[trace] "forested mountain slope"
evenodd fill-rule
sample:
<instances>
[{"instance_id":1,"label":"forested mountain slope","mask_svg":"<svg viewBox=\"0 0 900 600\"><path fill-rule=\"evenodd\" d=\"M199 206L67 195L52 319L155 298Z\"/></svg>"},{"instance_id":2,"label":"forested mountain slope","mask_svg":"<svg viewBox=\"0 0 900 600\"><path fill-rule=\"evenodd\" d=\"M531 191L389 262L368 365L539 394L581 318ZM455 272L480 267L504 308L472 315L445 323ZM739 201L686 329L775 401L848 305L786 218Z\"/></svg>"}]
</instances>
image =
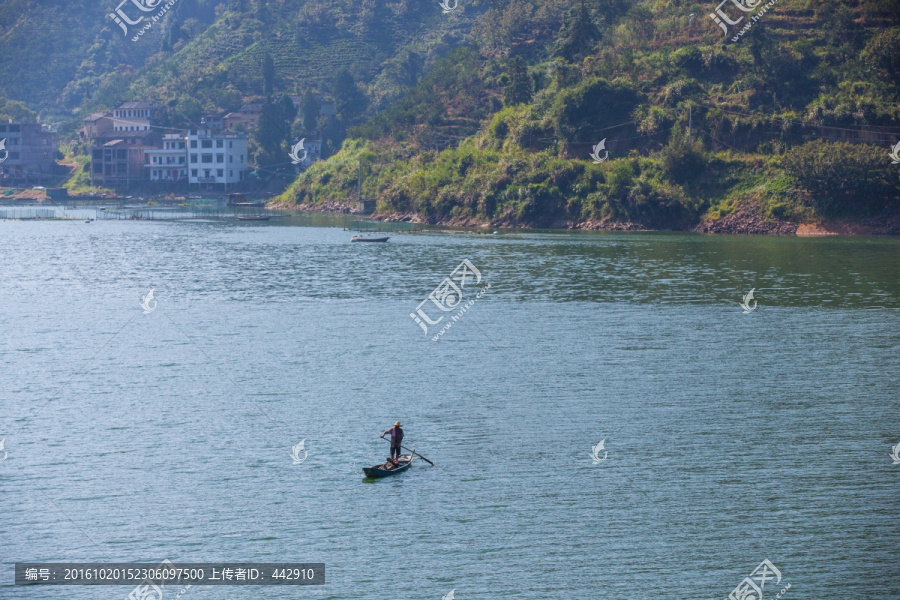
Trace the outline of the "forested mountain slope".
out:
<instances>
[{"instance_id":1,"label":"forested mountain slope","mask_svg":"<svg viewBox=\"0 0 900 600\"><path fill-rule=\"evenodd\" d=\"M174 0L171 10L134 42L108 15L120 7L133 11L134 2L157 5L162 1L9 0L0 5L0 116L61 122L63 132L75 131L85 113L111 108L117 101L149 99L160 104L160 126L179 127L195 123L202 111L233 111L248 102L271 100L271 115L291 121L282 95L314 93L335 100L338 115L330 124L299 114L294 125L260 133L253 149L258 164L277 170L293 138L322 136L335 155L303 172L278 201L287 205L347 204L353 199L362 163L365 195L377 198L379 212L435 222L715 229L745 214L760 232L821 218L882 218L888 230L900 196L900 171L888 154L900 135L900 0L848 0L824 3L807 0L732 0L718 4L686 1L628 0L417 1L409 0Z\"/></svg>"}]
</instances>

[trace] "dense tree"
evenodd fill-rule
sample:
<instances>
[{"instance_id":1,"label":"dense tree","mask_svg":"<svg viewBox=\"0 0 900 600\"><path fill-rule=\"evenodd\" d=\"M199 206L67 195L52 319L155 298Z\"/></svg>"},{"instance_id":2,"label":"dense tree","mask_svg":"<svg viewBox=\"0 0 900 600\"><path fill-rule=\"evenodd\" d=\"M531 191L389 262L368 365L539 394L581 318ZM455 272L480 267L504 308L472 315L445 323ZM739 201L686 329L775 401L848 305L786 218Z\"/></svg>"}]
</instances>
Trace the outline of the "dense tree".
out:
<instances>
[{"instance_id":1,"label":"dense tree","mask_svg":"<svg viewBox=\"0 0 900 600\"><path fill-rule=\"evenodd\" d=\"M253 138L257 149L256 161L259 168L270 169L283 165L287 162L287 146L291 133L291 124L296 116L296 109L288 96L283 96L277 101L268 100L263 104L258 127Z\"/></svg>"},{"instance_id":2,"label":"dense tree","mask_svg":"<svg viewBox=\"0 0 900 600\"><path fill-rule=\"evenodd\" d=\"M203 106L197 98L184 94L175 99L170 101L157 109L156 120L159 125L170 128L198 128L203 110Z\"/></svg>"},{"instance_id":3,"label":"dense tree","mask_svg":"<svg viewBox=\"0 0 900 600\"><path fill-rule=\"evenodd\" d=\"M9 120L31 123L37 122L37 114L29 109L23 102L9 100L0 96L0 122L6 122Z\"/></svg>"},{"instance_id":4,"label":"dense tree","mask_svg":"<svg viewBox=\"0 0 900 600\"><path fill-rule=\"evenodd\" d=\"M413 86L418 82L423 70L424 65L424 61L421 55L417 54L416 52L408 51L403 60L400 68L401 82L407 86Z\"/></svg>"},{"instance_id":5,"label":"dense tree","mask_svg":"<svg viewBox=\"0 0 900 600\"><path fill-rule=\"evenodd\" d=\"M312 91L307 89L302 96L300 104L300 109L302 120L303 129L305 133L313 133L317 128L319 115L321 106L315 95Z\"/></svg>"},{"instance_id":6,"label":"dense tree","mask_svg":"<svg viewBox=\"0 0 900 600\"><path fill-rule=\"evenodd\" d=\"M598 27L593 23L590 14L582 0L580 6L570 9L566 16L560 29L554 50L555 54L570 61L574 61L580 57L592 52L594 43L599 37Z\"/></svg>"},{"instance_id":7,"label":"dense tree","mask_svg":"<svg viewBox=\"0 0 900 600\"><path fill-rule=\"evenodd\" d=\"M481 63L477 54L469 48L458 48L436 63L434 68L400 99L385 110L362 125L351 129L350 136L378 139L387 135L399 140L412 138L424 145L434 144L442 134L456 138L474 133L477 129L477 120L486 118L492 109L485 82L481 76ZM455 125L449 125L453 121L462 121Z\"/></svg>"},{"instance_id":8,"label":"dense tree","mask_svg":"<svg viewBox=\"0 0 900 600\"><path fill-rule=\"evenodd\" d=\"M702 145L699 141L689 139L680 128L674 128L670 136L669 143L657 154L665 177L678 184L684 184L696 179L702 174L706 166L706 159Z\"/></svg>"},{"instance_id":9,"label":"dense tree","mask_svg":"<svg viewBox=\"0 0 900 600\"><path fill-rule=\"evenodd\" d=\"M365 98L359 89L351 73L345 67L339 71L335 77L333 85L333 94L336 106L336 111L343 121L348 121L363 109L365 102Z\"/></svg>"},{"instance_id":10,"label":"dense tree","mask_svg":"<svg viewBox=\"0 0 900 600\"><path fill-rule=\"evenodd\" d=\"M876 76L885 78L896 86L900 86L900 28L891 28L875 35L866 45L863 55L864 59Z\"/></svg>"},{"instance_id":11,"label":"dense tree","mask_svg":"<svg viewBox=\"0 0 900 600\"><path fill-rule=\"evenodd\" d=\"M865 144L831 143L820 141L812 141L791 150L783 159L784 166L801 188L810 192L813 204L825 214L838 215L851 213L874 212L888 207L897 208L900 197L900 182L894 169L887 168L884 148Z\"/></svg>"},{"instance_id":12,"label":"dense tree","mask_svg":"<svg viewBox=\"0 0 900 600\"><path fill-rule=\"evenodd\" d=\"M263 57L262 66L263 90L264 95L269 96L274 92L275 75L276 75L274 62L270 54L266 52Z\"/></svg>"},{"instance_id":13,"label":"dense tree","mask_svg":"<svg viewBox=\"0 0 900 600\"><path fill-rule=\"evenodd\" d=\"M611 126L628 120L638 101L636 91L623 82L617 81L612 84L601 78L591 78L574 87L565 90L558 95L551 108L550 115L557 136L570 143L582 143L592 141L597 137L597 131L605 126Z\"/></svg>"},{"instance_id":14,"label":"dense tree","mask_svg":"<svg viewBox=\"0 0 900 600\"><path fill-rule=\"evenodd\" d=\"M524 61L519 57L513 57L509 62L507 74L507 82L503 89L503 100L505 105L512 105L530 102L533 91L533 82L528 73L527 67Z\"/></svg>"}]
</instances>

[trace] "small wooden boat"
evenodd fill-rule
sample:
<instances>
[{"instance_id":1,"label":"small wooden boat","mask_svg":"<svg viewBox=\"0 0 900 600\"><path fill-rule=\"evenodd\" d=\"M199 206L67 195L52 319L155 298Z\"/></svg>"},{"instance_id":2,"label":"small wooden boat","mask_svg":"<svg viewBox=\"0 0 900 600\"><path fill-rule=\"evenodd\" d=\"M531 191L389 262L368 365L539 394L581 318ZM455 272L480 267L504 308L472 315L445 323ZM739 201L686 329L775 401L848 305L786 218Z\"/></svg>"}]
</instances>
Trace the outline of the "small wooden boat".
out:
<instances>
[{"instance_id":1,"label":"small wooden boat","mask_svg":"<svg viewBox=\"0 0 900 600\"><path fill-rule=\"evenodd\" d=\"M368 238L359 236L354 236L351 238L351 242L387 242L390 236L386 237Z\"/></svg>"},{"instance_id":2,"label":"small wooden boat","mask_svg":"<svg viewBox=\"0 0 900 600\"><path fill-rule=\"evenodd\" d=\"M398 460L398 465L394 465L389 462L371 467L363 468L365 475L370 478L382 478L400 473L408 469L411 465L412 455L402 455Z\"/></svg>"},{"instance_id":3,"label":"small wooden boat","mask_svg":"<svg viewBox=\"0 0 900 600\"><path fill-rule=\"evenodd\" d=\"M266 221L270 220L271 216L263 215L238 215L237 218L238 220L251 221Z\"/></svg>"}]
</instances>

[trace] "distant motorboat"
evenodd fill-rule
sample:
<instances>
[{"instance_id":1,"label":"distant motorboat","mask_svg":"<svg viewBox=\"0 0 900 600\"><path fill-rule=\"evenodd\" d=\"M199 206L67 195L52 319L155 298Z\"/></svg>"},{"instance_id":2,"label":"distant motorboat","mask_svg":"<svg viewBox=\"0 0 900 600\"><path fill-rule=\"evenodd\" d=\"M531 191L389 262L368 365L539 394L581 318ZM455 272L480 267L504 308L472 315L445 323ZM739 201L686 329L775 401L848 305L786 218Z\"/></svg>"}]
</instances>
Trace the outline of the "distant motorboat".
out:
<instances>
[{"instance_id":1,"label":"distant motorboat","mask_svg":"<svg viewBox=\"0 0 900 600\"><path fill-rule=\"evenodd\" d=\"M390 236L386 237L368 238L359 236L354 236L351 238L351 242L387 242Z\"/></svg>"},{"instance_id":2,"label":"distant motorboat","mask_svg":"<svg viewBox=\"0 0 900 600\"><path fill-rule=\"evenodd\" d=\"M238 215L237 218L238 220L249 221L266 221L270 220L271 216L265 215Z\"/></svg>"}]
</instances>

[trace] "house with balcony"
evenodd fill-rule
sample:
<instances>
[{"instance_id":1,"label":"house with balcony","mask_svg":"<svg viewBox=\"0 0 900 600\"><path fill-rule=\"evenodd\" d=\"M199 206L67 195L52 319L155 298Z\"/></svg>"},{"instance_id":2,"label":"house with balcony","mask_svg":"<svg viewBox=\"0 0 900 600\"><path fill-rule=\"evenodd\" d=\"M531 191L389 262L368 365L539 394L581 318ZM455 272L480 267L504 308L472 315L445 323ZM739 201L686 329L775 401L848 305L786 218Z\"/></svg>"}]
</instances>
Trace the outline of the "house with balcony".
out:
<instances>
[{"instance_id":1,"label":"house with balcony","mask_svg":"<svg viewBox=\"0 0 900 600\"><path fill-rule=\"evenodd\" d=\"M248 136L244 133L217 132L202 130L189 130L187 135L188 175L190 184L225 185L239 183L246 177L248 158Z\"/></svg>"},{"instance_id":2,"label":"house with balcony","mask_svg":"<svg viewBox=\"0 0 900 600\"><path fill-rule=\"evenodd\" d=\"M153 103L140 101L120 103L112 112L91 114L83 120L83 129L80 136L85 140L90 141L101 139L103 143L121 138L125 133L150 131L153 125L154 107Z\"/></svg>"},{"instance_id":3,"label":"house with balcony","mask_svg":"<svg viewBox=\"0 0 900 600\"><path fill-rule=\"evenodd\" d=\"M146 149L144 153L145 161L145 168L148 172L150 181L157 182L171 182L184 181L188 179L187 150L187 141L184 134L167 134L162 137L162 148Z\"/></svg>"}]
</instances>

